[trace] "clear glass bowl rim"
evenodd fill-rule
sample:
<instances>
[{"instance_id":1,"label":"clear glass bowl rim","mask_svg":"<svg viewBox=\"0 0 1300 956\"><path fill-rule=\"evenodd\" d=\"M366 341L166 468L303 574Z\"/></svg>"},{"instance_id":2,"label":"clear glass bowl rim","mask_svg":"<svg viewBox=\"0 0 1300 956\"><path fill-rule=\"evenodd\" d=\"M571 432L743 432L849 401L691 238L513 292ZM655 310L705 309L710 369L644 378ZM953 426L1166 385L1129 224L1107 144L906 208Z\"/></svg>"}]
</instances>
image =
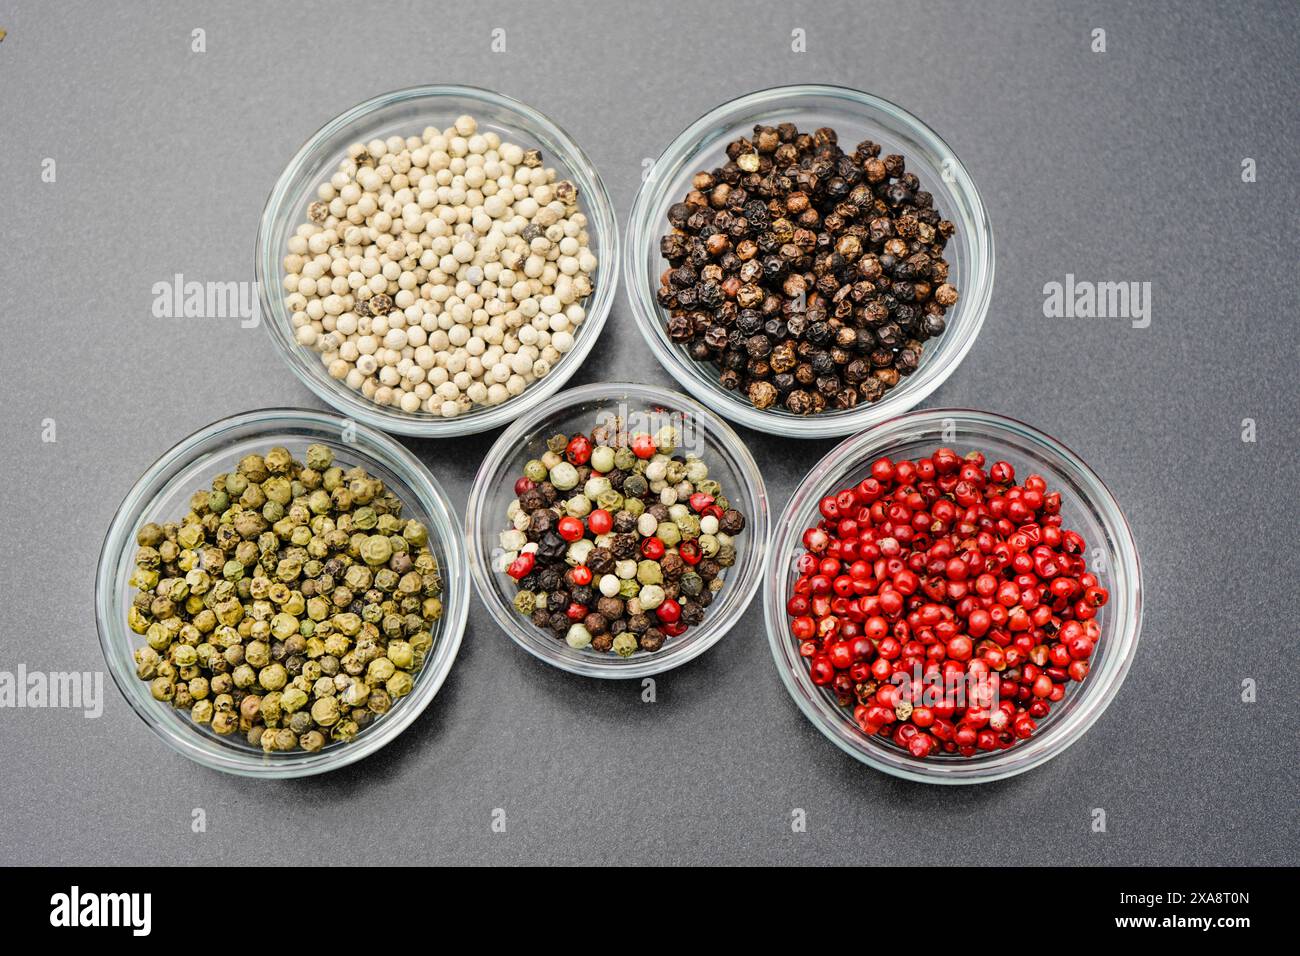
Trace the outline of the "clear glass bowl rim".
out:
<instances>
[{"instance_id":1,"label":"clear glass bowl rim","mask_svg":"<svg viewBox=\"0 0 1300 956\"><path fill-rule=\"evenodd\" d=\"M263 208L256 239L255 272L262 318L277 351L298 379L326 404L360 422L393 433L432 438L472 434L496 428L558 391L583 363L602 332L617 293L621 272L619 265L621 236L614 205L596 168L573 137L542 112L522 102L490 90L464 85L424 85L383 93L350 108L323 125L300 147L278 178ZM575 337L575 344L546 377L531 385L523 394L494 407L483 406L453 418L417 417L396 409L379 406L341 384L332 387L310 374L305 364L320 358L295 342L287 332L291 320L283 303L281 276L283 250L270 248L277 221L295 215L289 185L303 168L315 164L324 152L323 144L376 111L411 100L462 97L517 114L527 123L542 129L561 146L557 160L587 182L579 184L585 196L590 229L596 233L601 263L594 291L588 301L587 316Z\"/></svg>"},{"instance_id":2,"label":"clear glass bowl rim","mask_svg":"<svg viewBox=\"0 0 1300 956\"><path fill-rule=\"evenodd\" d=\"M485 457L473 481L466 512L465 523L469 567L477 592L497 624L523 649L549 664L581 676L616 679L633 679L659 674L684 664L709 650L733 628L750 605L763 579L770 528L769 499L761 473L746 444L727 422L699 403L682 394L661 387L636 383L598 382L563 391L529 411L499 437ZM698 636L691 642L626 662L564 655L559 646L544 643L521 622L521 615L504 602L494 586L489 554L481 553L486 520L492 520L504 527L504 516L485 515L488 485L519 449L524 438L548 416L584 402L607 400L613 392L648 404L661 403L670 408L685 410L703 420L737 461L756 507L743 534L750 535L749 558L743 569L738 564L729 571L726 588L741 588L741 597L721 615L709 617L694 629Z\"/></svg>"},{"instance_id":3,"label":"clear glass bowl rim","mask_svg":"<svg viewBox=\"0 0 1300 956\"><path fill-rule=\"evenodd\" d=\"M942 138L916 116L886 99L855 89L832 85L804 84L768 88L737 97L707 112L677 136L654 163L652 174L640 186L628 219L623 265L625 292L640 332L657 359L684 389L695 395L724 417L756 430L796 438L838 437L855 433L913 408L937 389L954 372L974 344L990 307L995 269L994 240L983 198L964 165ZM955 211L958 229L968 234L973 254L970 261L971 288L961 290L968 314L957 329L950 327L943 335L958 338L942 365L923 361L919 369L878 403L805 417L757 410L748 402L722 388L668 341L653 292L658 282L647 267L648 252L662 230L650 218L662 195L658 183L670 183L704 138L712 138L723 125L731 125L753 112L774 108L808 97L831 98L890 118L933 154L951 156L952 188L966 203Z\"/></svg>"},{"instance_id":4,"label":"clear glass bowl rim","mask_svg":"<svg viewBox=\"0 0 1300 956\"><path fill-rule=\"evenodd\" d=\"M152 503L152 489L165 487L171 478L230 433L255 425L271 439L284 429L306 424L340 433L347 420L331 412L291 408L266 408L238 414L206 425L168 449L136 481L113 516L97 563L95 587L95 614L101 650L117 688L139 717L175 751L203 766L241 776L278 779L306 776L339 769L366 757L392 741L414 722L438 693L456 659L467 623L469 588L461 531L448 498L428 468L394 439L366 425L355 423L357 464L373 459L396 473L419 498L448 561L444 576L444 615L434 655L416 681L415 689L404 707L376 721L369 731L345 746L312 753L275 754L272 760L250 748L247 754L219 747L196 732L179 732L156 712L162 706L149 695L146 684L124 666L116 651L122 642L133 641L124 621L111 613L114 593L119 586L116 571L123 549L134 547L135 524Z\"/></svg>"},{"instance_id":5,"label":"clear glass bowl rim","mask_svg":"<svg viewBox=\"0 0 1300 956\"><path fill-rule=\"evenodd\" d=\"M1059 755L1088 731L1117 695L1135 656L1142 622L1141 564L1130 526L1108 487L1077 454L1060 442L1019 420L971 408L924 409L906 413L838 444L812 470L798 486L777 521L765 572L764 616L770 650L783 683L801 711L836 746L859 761L897 777L930 784L973 784L989 782L1023 773ZM1095 670L1079 688L1074 709L1058 724L1012 748L961 762L942 763L917 760L888 745L869 739L852 728L842 710L824 699L790 648L785 607L788 588L789 559L794 553L803 529L793 520L807 502L819 499L856 468L889 450L909 427L939 423L953 419L958 426L1026 438L1058 468L1070 474L1081 486L1086 505L1116 541L1111 611L1122 611L1110 639L1116 652L1104 669Z\"/></svg>"}]
</instances>

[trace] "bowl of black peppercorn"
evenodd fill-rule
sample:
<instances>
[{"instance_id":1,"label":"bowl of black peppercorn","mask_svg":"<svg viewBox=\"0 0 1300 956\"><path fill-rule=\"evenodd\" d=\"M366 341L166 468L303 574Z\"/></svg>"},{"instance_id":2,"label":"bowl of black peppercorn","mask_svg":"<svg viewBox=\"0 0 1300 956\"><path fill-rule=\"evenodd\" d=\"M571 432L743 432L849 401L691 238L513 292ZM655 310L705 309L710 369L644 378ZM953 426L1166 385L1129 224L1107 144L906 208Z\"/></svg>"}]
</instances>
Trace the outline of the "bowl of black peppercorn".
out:
<instances>
[{"instance_id":1,"label":"bowl of black peppercorn","mask_svg":"<svg viewBox=\"0 0 1300 956\"><path fill-rule=\"evenodd\" d=\"M677 137L654 164L632 207L623 264L628 294L637 324L655 356L684 388L724 416L757 430L794 437L829 437L855 433L914 407L942 384L972 347L989 307L994 273L994 245L987 215L975 183L949 146L923 122L887 100L848 88L806 85L769 89L744 96L708 112Z\"/></svg>"}]
</instances>

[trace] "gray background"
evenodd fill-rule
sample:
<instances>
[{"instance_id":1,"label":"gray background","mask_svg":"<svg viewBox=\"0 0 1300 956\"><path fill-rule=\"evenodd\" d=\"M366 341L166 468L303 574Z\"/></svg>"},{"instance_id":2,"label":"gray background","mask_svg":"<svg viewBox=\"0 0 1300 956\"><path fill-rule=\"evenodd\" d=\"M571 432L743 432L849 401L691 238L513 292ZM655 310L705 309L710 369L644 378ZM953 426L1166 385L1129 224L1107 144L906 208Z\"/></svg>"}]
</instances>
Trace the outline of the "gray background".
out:
<instances>
[{"instance_id":1,"label":"gray background","mask_svg":"<svg viewBox=\"0 0 1300 956\"><path fill-rule=\"evenodd\" d=\"M381 754L329 776L284 783L249 782L196 767L166 748L132 713L107 677L102 719L59 710L0 710L0 863L308 862L1296 863L1296 303L1298 21L1294 4L960 3L532 3L506 14L504 5L324 4L16 4L0 2L0 151L5 475L0 503L0 669L103 669L92 617L93 570L106 525L132 483L170 444L215 419L263 405L318 405L281 364L265 334L230 321L154 319L150 286L179 272L195 280L251 280L256 218L282 166L311 131L348 106L391 88L450 81L494 88L543 108L587 148L625 220L646 158L713 105L762 86L831 81L874 91L911 109L948 139L983 191L996 232L998 280L988 322L964 364L926 404L983 407L1030 421L1080 452L1110 485L1132 522L1145 564L1146 614L1140 651L1120 696L1082 742L1054 762L1012 781L960 791L903 784L856 763L819 736L786 696L768 654L757 601L733 633L705 657L659 679L659 703L641 704L637 683L604 683L561 674L518 650L477 606L447 685L417 723ZM1065 276L1154 283L1153 325L1138 331L1121 320L1045 320L1041 288ZM572 383L620 377L672 383L648 358L621 294L599 345ZM790 444L746 431L778 508L830 442ZM461 506L491 433L460 442L409 442ZM489 54L489 30L507 27L508 53ZM1107 809L1108 833L1090 833L1091 808ZM1091 28L1106 28L1108 53L1089 51ZM1240 181L1241 158L1257 159L1258 183ZM1240 702L1244 677L1258 680L1259 703ZM193 807L208 811L208 833L190 833ZM192 28L207 29L207 53L189 52ZM807 810L808 833L791 833L793 807ZM1258 420L1258 442L1242 443L1242 419ZM793 28L807 30L807 53L790 52ZM57 159L57 183L40 181L43 158ZM57 420L57 444L39 440L44 418ZM507 810L507 833L489 831L496 807Z\"/></svg>"}]
</instances>

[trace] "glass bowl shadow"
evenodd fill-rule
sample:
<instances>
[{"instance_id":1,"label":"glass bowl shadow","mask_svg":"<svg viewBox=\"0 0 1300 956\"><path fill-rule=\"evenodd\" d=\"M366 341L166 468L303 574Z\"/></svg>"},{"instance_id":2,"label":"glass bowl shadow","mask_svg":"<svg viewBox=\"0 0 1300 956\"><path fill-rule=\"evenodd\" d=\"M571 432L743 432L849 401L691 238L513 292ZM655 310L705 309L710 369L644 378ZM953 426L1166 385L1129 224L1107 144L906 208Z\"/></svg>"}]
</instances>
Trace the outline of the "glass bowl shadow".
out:
<instances>
[{"instance_id":1,"label":"glass bowl shadow","mask_svg":"<svg viewBox=\"0 0 1300 956\"><path fill-rule=\"evenodd\" d=\"M770 648L782 680L794 701L816 728L850 756L894 776L925 783L948 784L982 783L1020 774L1059 755L1089 729L1116 696L1136 653L1142 620L1141 568L1136 543L1123 513L1108 489L1078 455L1048 436L1019 421L980 411L957 409L913 411L845 441L828 453L799 485L776 524L765 577L764 612ZM820 521L819 502L825 496L858 483L869 474L870 463L884 454L896 461L926 456L941 446L954 448L961 456L972 450L985 453L988 462L1005 459L1015 467L1018 482L1033 472L1044 477L1049 489L1061 492L1063 527L1076 530L1087 542L1089 567L1111 594L1098 619L1102 633L1091 661L1092 669L1083 683L1071 684L1065 698L1039 724L1035 735L1007 750L980 753L970 758L940 753L921 760L882 738L865 736L829 691L814 685L790 629L786 607L795 579L794 560L802 551L802 531Z\"/></svg>"},{"instance_id":2,"label":"glass bowl shadow","mask_svg":"<svg viewBox=\"0 0 1300 956\"><path fill-rule=\"evenodd\" d=\"M538 406L504 432L486 456L473 483L465 519L470 569L478 594L495 621L519 646L547 663L573 673L598 678L638 678L667 671L699 656L719 641L738 621L759 587L769 531L768 496L759 468L741 438L711 411L686 396L654 386L620 383L596 383L564 391ZM698 454L709 467L709 477L720 482L724 494L747 518L745 529L735 537L737 562L725 571L725 585L705 612L704 620L655 652L638 651L625 659L613 653L576 649L536 627L513 607L515 582L500 569L500 533L509 527L506 510L515 497L513 486L529 459L542 456L547 438L559 432L568 435L590 431L610 415L621 415L631 431L654 431L671 424L682 434L681 451Z\"/></svg>"},{"instance_id":3,"label":"glass bowl shadow","mask_svg":"<svg viewBox=\"0 0 1300 956\"><path fill-rule=\"evenodd\" d=\"M261 315L278 352L296 376L320 399L346 416L389 432L425 437L443 437L480 432L501 426L560 389L583 362L601 332L615 297L619 275L619 232L612 203L599 174L577 143L548 117L521 102L488 90L459 86L423 86L388 93L359 104L328 122L301 147L277 181L266 203L257 234L255 267ZM283 291L285 244L305 218L308 205L315 199L317 186L332 176L350 144L377 138L418 135L427 126L447 129L462 114L474 115L481 131L494 131L519 146L541 148L544 166L556 168L557 179L570 179L579 189L579 206L587 216L592 251L599 261L591 295L585 300L586 317L574 334L574 345L545 376L531 384L522 394L495 406L480 406L452 418L378 405L329 375L319 353L297 343Z\"/></svg>"},{"instance_id":4,"label":"glass bowl shadow","mask_svg":"<svg viewBox=\"0 0 1300 956\"><path fill-rule=\"evenodd\" d=\"M834 86L804 85L773 88L753 93L721 105L694 122L671 143L655 163L637 195L627 225L623 270L626 292L637 325L653 353L684 389L727 418L756 430L798 438L826 438L859 432L918 405L951 375L973 345L989 309L994 276L994 243L986 209L974 182L951 148L921 120L889 101L861 91ZM717 368L691 358L684 347L668 339L665 312L655 299L661 273L668 265L659 252L659 239L670 231L667 210L690 192L693 174L723 165L727 143L741 136L750 136L756 124L774 125L792 121L804 132L826 125L835 129L846 152L866 138L881 144L884 152L904 155L908 170L918 176L922 189L932 192L936 210L957 227L944 252L950 267L949 281L959 290L960 298L948 311L945 333L928 341L918 371L905 377L878 402L804 417L781 408L757 410L745 397L721 386Z\"/></svg>"},{"instance_id":5,"label":"glass bowl shadow","mask_svg":"<svg viewBox=\"0 0 1300 956\"><path fill-rule=\"evenodd\" d=\"M366 426L323 412L294 409L267 409L247 413L213 423L178 443L153 464L130 491L110 523L97 568L95 593L96 621L104 658L117 687L143 721L174 750L204 766L239 775L268 778L298 777L334 770L368 756L396 738L431 703L452 667L465 629L469 595L460 527L449 501L427 468L396 441ZM136 590L127 583L134 570L135 534L144 523L177 521L187 512L189 498L197 489L209 487L215 474L233 470L242 456L282 444L301 462L308 444L327 444L342 467L359 465L383 481L404 503L403 516L422 521L429 530L429 547L439 563L443 579L443 614L432 629L434 644L414 682L413 690L349 742L331 742L315 754L301 751L266 753L249 745L240 732L225 737L193 722L187 712L151 698L148 682L137 678L132 652L145 641L126 626L126 615Z\"/></svg>"}]
</instances>

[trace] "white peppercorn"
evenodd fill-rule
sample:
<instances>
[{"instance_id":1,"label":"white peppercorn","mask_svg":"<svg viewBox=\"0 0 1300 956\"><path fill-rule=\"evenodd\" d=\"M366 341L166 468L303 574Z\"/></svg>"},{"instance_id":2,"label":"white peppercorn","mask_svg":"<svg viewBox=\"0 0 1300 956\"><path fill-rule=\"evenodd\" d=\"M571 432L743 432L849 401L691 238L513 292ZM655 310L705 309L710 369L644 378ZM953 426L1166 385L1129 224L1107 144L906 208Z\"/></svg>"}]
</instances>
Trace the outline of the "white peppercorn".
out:
<instances>
[{"instance_id":1,"label":"white peppercorn","mask_svg":"<svg viewBox=\"0 0 1300 956\"><path fill-rule=\"evenodd\" d=\"M541 165L540 152L502 141L495 132L480 132L475 118L463 115L444 131L429 127L420 135L352 144L335 174L319 187L306 219L287 241L283 286L297 342L318 352L330 376L378 404L445 417L460 415L477 406L501 404L522 393L574 347L597 265L575 186Z\"/></svg>"}]
</instances>

